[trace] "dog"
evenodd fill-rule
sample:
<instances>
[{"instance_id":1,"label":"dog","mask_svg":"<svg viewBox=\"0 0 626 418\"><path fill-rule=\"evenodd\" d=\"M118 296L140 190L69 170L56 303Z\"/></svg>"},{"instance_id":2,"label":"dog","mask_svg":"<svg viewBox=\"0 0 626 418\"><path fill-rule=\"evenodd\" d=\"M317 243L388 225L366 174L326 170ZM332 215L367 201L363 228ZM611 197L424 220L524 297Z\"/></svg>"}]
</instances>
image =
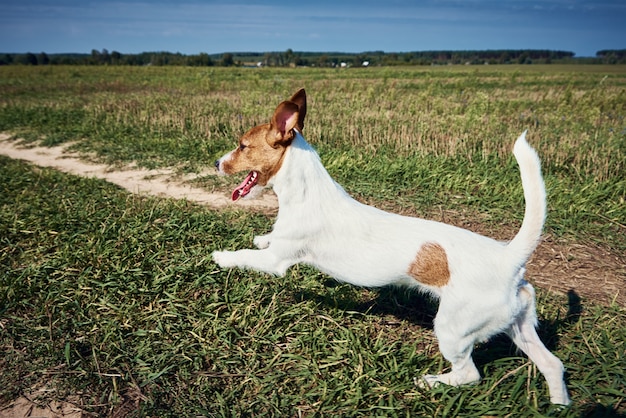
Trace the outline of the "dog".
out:
<instances>
[{"instance_id":1,"label":"dog","mask_svg":"<svg viewBox=\"0 0 626 418\"><path fill-rule=\"evenodd\" d=\"M537 320L534 288L524 279L525 265L540 240L546 213L546 195L538 155L525 139L526 131L515 142L513 152L519 166L526 205L522 224L516 236L509 243L502 243L467 230L439 222L389 213L356 201L328 174L316 152L302 136L307 109L305 89L300 89L288 100L279 104L269 122L252 128L240 138L238 147L216 161L218 174L248 173L244 180L232 193L232 200L249 197L265 187L272 187L278 199L278 214L270 234L254 237L255 249L212 252L212 258L222 268L247 268L279 276L284 275L289 267L298 263L309 264L340 281L363 287L403 285L430 293L440 301L434 324L434 330L441 353L451 364L450 372L423 376L416 380L422 388L445 384L454 386L477 383L481 377L471 357L474 344L503 332L509 335L518 347L535 363L546 379L552 404L570 404L561 361L546 348L536 333Z\"/></svg>"}]
</instances>

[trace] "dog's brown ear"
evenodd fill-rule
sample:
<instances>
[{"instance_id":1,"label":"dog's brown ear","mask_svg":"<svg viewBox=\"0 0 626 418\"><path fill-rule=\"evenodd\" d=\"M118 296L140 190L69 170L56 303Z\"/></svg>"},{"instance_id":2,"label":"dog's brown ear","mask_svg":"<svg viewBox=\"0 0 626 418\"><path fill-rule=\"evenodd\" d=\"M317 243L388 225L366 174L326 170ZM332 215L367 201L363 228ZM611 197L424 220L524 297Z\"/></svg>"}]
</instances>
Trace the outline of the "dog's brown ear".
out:
<instances>
[{"instance_id":1,"label":"dog's brown ear","mask_svg":"<svg viewBox=\"0 0 626 418\"><path fill-rule=\"evenodd\" d=\"M297 127L299 116L299 107L295 102L289 101L284 101L278 105L271 119L271 124L273 135L266 141L273 147L286 144L294 138L294 134L293 129Z\"/></svg>"},{"instance_id":2,"label":"dog's brown ear","mask_svg":"<svg viewBox=\"0 0 626 418\"><path fill-rule=\"evenodd\" d=\"M299 115L298 122L296 128L301 132L303 131L305 118L307 109L305 88L302 88L295 93L291 98L290 101L296 103L299 109Z\"/></svg>"}]
</instances>

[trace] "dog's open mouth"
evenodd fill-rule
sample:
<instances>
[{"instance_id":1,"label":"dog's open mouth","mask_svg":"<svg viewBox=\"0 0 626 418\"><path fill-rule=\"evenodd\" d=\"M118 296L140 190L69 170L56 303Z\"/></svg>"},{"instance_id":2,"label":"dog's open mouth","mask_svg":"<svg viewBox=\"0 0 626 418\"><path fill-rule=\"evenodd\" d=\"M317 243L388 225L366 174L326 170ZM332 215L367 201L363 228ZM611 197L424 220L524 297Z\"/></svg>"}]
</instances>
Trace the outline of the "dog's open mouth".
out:
<instances>
[{"instance_id":1,"label":"dog's open mouth","mask_svg":"<svg viewBox=\"0 0 626 418\"><path fill-rule=\"evenodd\" d=\"M257 184L258 178L258 172L254 171L250 171L250 172L244 180L238 187L233 190L232 197L231 196L233 202L249 194L252 188Z\"/></svg>"}]
</instances>

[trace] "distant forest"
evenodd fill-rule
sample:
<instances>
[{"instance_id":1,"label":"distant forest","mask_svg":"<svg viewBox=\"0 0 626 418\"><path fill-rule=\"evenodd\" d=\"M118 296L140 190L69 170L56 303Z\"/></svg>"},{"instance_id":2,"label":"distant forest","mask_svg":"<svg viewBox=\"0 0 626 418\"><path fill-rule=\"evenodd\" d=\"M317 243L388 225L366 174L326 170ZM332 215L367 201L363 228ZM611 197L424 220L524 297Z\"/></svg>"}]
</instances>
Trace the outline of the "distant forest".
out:
<instances>
[{"instance_id":1,"label":"distant forest","mask_svg":"<svg viewBox=\"0 0 626 418\"><path fill-rule=\"evenodd\" d=\"M90 54L70 53L63 54L29 53L0 53L0 65L118 65L141 66L151 65L160 66L170 65L187 66L256 66L289 67L305 66L314 67L349 67L411 65L446 65L525 64L578 63L591 64L626 64L626 49L616 50L602 50L597 52L595 57L576 58L574 52L547 50L493 50L471 51L427 51L392 53L377 51L359 53L319 52L295 52L290 49L283 52L243 53L234 53L185 55L180 53L162 52L145 52L137 54L123 54L117 51L99 50L93 49Z\"/></svg>"}]
</instances>

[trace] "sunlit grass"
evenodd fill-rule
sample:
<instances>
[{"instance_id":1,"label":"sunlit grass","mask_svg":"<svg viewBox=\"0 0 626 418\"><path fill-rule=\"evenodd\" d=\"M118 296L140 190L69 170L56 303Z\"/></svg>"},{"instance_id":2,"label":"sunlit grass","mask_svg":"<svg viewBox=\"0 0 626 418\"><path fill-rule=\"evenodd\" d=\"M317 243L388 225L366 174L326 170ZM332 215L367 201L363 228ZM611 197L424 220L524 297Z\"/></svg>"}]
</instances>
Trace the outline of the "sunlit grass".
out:
<instances>
[{"instance_id":1,"label":"sunlit grass","mask_svg":"<svg viewBox=\"0 0 626 418\"><path fill-rule=\"evenodd\" d=\"M133 196L102 181L78 178L0 158L0 283L1 317L0 401L10 401L36 385L47 384L50 398L78 395L83 409L104 417L122 405L131 405L137 416L239 416L243 415L318 416L539 416L558 412L550 405L544 380L532 364L518 355L509 340L500 338L476 348L475 358L485 380L476 386L419 391L414 385L412 377L447 366L438 353L431 326L436 306L427 298L398 289L367 290L337 283L309 268L299 266L280 279L248 271L218 269L209 258L212 249L249 246L253 235L268 230L271 220L265 216L243 212L217 212L185 202ZM566 365L574 405L557 416L614 416L624 412L623 369L626 316L621 308L579 304L539 290L540 335Z\"/></svg>"}]
</instances>

